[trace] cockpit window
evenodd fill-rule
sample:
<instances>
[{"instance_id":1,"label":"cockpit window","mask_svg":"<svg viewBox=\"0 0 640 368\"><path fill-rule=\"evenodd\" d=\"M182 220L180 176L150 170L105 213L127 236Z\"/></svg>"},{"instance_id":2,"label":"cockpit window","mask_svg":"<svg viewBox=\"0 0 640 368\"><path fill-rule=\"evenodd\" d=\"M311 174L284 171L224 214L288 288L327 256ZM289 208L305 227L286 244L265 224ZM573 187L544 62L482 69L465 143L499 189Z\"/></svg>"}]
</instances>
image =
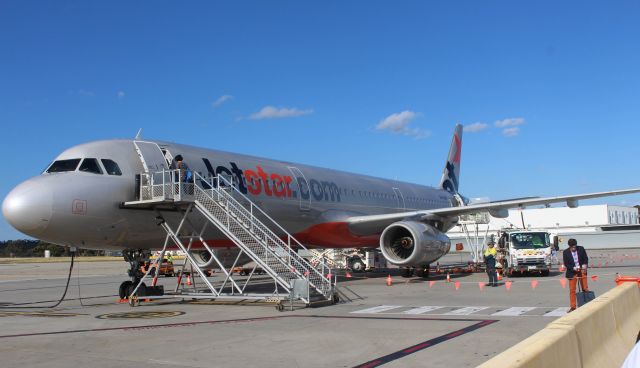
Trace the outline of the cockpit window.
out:
<instances>
[{"instance_id":1,"label":"cockpit window","mask_svg":"<svg viewBox=\"0 0 640 368\"><path fill-rule=\"evenodd\" d=\"M106 171L109 175L122 175L122 173L118 165L115 161L108 159L101 159L103 165Z\"/></svg>"},{"instance_id":2,"label":"cockpit window","mask_svg":"<svg viewBox=\"0 0 640 368\"><path fill-rule=\"evenodd\" d=\"M75 171L78 166L80 159L70 159L66 160L62 160L54 161L49 167L46 171L47 173L62 172Z\"/></svg>"},{"instance_id":3,"label":"cockpit window","mask_svg":"<svg viewBox=\"0 0 640 368\"><path fill-rule=\"evenodd\" d=\"M98 174L102 174L102 170L100 168L96 159L94 158L85 158L82 163L79 169L79 171L88 172Z\"/></svg>"}]
</instances>

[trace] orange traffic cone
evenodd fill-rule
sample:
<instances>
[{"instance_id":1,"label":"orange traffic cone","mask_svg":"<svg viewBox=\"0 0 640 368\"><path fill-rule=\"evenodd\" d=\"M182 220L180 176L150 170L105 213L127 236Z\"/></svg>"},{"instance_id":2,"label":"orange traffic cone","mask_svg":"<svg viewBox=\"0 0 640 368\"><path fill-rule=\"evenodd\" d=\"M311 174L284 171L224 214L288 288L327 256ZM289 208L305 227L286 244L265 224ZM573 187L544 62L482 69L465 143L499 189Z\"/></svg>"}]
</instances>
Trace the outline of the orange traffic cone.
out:
<instances>
[{"instance_id":1,"label":"orange traffic cone","mask_svg":"<svg viewBox=\"0 0 640 368\"><path fill-rule=\"evenodd\" d=\"M392 279L390 275L391 274L389 274L386 280L387 287L388 286L392 286Z\"/></svg>"},{"instance_id":2,"label":"orange traffic cone","mask_svg":"<svg viewBox=\"0 0 640 368\"><path fill-rule=\"evenodd\" d=\"M536 288L538 284L538 280L533 280L532 279L531 284L532 289L536 289Z\"/></svg>"},{"instance_id":3,"label":"orange traffic cone","mask_svg":"<svg viewBox=\"0 0 640 368\"><path fill-rule=\"evenodd\" d=\"M566 288L567 280L566 278L563 278L559 279L560 283L562 287L562 288Z\"/></svg>"},{"instance_id":4,"label":"orange traffic cone","mask_svg":"<svg viewBox=\"0 0 640 368\"><path fill-rule=\"evenodd\" d=\"M483 282L478 282L478 286L481 291L484 289L485 285L485 283Z\"/></svg>"},{"instance_id":5,"label":"orange traffic cone","mask_svg":"<svg viewBox=\"0 0 640 368\"><path fill-rule=\"evenodd\" d=\"M460 282L458 281L457 280L454 284L455 288L455 290L459 290L460 286Z\"/></svg>"},{"instance_id":6,"label":"orange traffic cone","mask_svg":"<svg viewBox=\"0 0 640 368\"><path fill-rule=\"evenodd\" d=\"M192 283L190 275L191 274L187 275L187 285L190 286L192 285Z\"/></svg>"},{"instance_id":7,"label":"orange traffic cone","mask_svg":"<svg viewBox=\"0 0 640 368\"><path fill-rule=\"evenodd\" d=\"M506 290L509 291L511 287L512 281L506 281L505 284Z\"/></svg>"},{"instance_id":8,"label":"orange traffic cone","mask_svg":"<svg viewBox=\"0 0 640 368\"><path fill-rule=\"evenodd\" d=\"M433 286L436 282L437 281L429 281L429 288L432 288Z\"/></svg>"},{"instance_id":9,"label":"orange traffic cone","mask_svg":"<svg viewBox=\"0 0 640 368\"><path fill-rule=\"evenodd\" d=\"M497 280L500 281L502 280L502 276L501 273L497 273Z\"/></svg>"},{"instance_id":10,"label":"orange traffic cone","mask_svg":"<svg viewBox=\"0 0 640 368\"><path fill-rule=\"evenodd\" d=\"M446 282L451 282L450 275L447 271Z\"/></svg>"},{"instance_id":11,"label":"orange traffic cone","mask_svg":"<svg viewBox=\"0 0 640 368\"><path fill-rule=\"evenodd\" d=\"M351 278L352 276L348 271L345 273L345 277L347 278Z\"/></svg>"}]
</instances>

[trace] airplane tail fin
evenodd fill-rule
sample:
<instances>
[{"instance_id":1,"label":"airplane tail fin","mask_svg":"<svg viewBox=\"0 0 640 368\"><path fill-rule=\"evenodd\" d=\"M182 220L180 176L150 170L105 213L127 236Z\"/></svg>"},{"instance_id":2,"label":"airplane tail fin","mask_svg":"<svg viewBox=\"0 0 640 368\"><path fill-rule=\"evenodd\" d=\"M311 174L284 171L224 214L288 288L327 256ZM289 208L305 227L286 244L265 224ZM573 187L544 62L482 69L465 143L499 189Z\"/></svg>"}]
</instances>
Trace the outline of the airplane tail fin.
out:
<instances>
[{"instance_id":1,"label":"airplane tail fin","mask_svg":"<svg viewBox=\"0 0 640 368\"><path fill-rule=\"evenodd\" d=\"M459 184L461 149L463 127L461 124L457 124L455 129L446 163L440 183L439 187L452 193L458 193Z\"/></svg>"}]
</instances>

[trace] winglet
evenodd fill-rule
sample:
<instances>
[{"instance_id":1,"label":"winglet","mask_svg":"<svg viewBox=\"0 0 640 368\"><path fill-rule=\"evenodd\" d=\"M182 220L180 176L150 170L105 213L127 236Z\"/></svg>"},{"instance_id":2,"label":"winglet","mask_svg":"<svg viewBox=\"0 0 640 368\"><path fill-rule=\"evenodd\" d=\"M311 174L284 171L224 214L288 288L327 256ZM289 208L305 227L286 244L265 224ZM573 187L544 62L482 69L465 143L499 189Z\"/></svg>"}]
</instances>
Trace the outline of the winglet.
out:
<instances>
[{"instance_id":1,"label":"winglet","mask_svg":"<svg viewBox=\"0 0 640 368\"><path fill-rule=\"evenodd\" d=\"M134 139L137 140L141 139L143 128L140 128L137 133Z\"/></svg>"},{"instance_id":2,"label":"winglet","mask_svg":"<svg viewBox=\"0 0 640 368\"><path fill-rule=\"evenodd\" d=\"M459 186L460 164L463 126L461 124L457 124L455 129L446 163L440 183L439 187L453 193L457 193Z\"/></svg>"}]
</instances>

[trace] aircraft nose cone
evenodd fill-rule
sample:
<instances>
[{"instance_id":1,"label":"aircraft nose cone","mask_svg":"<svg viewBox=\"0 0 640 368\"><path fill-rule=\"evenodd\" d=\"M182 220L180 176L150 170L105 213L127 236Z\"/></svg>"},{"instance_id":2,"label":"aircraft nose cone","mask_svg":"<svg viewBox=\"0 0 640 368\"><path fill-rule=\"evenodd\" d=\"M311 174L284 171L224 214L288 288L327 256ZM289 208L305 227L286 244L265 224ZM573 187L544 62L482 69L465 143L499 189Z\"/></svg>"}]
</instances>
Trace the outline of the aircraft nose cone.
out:
<instances>
[{"instance_id":1,"label":"aircraft nose cone","mask_svg":"<svg viewBox=\"0 0 640 368\"><path fill-rule=\"evenodd\" d=\"M35 237L43 234L49 224L52 214L53 193L46 187L35 183L31 181L26 181L13 189L4 200L2 206L2 211L5 218L14 228L25 234Z\"/></svg>"}]
</instances>

